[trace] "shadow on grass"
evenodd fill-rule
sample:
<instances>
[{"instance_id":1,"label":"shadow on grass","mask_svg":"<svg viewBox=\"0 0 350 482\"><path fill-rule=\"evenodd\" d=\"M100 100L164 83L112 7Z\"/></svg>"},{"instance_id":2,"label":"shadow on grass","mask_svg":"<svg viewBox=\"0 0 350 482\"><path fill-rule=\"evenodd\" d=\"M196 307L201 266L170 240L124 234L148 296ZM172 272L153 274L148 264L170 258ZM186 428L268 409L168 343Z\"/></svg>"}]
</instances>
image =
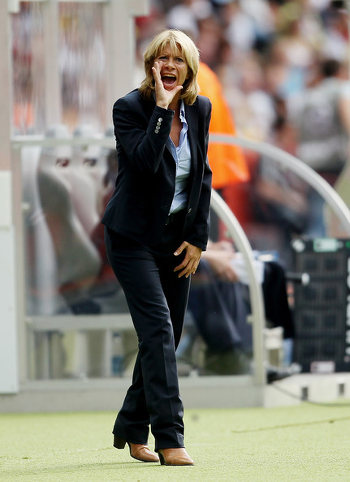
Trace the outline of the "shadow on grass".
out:
<instances>
[{"instance_id":1,"label":"shadow on grass","mask_svg":"<svg viewBox=\"0 0 350 482\"><path fill-rule=\"evenodd\" d=\"M34 468L26 467L13 469L1 470L1 475L0 480L6 480L5 476L8 476L8 480L11 480L11 477L22 476L36 476L54 474L62 474L92 472L94 469L102 472L112 470L134 470L140 468L143 470L147 468L149 469L159 467L163 467L158 463L146 463L134 461L128 462L106 462L84 463L80 463L58 466L60 467L50 466L43 466L40 468ZM102 479L102 473L101 475L101 481Z\"/></svg>"}]
</instances>

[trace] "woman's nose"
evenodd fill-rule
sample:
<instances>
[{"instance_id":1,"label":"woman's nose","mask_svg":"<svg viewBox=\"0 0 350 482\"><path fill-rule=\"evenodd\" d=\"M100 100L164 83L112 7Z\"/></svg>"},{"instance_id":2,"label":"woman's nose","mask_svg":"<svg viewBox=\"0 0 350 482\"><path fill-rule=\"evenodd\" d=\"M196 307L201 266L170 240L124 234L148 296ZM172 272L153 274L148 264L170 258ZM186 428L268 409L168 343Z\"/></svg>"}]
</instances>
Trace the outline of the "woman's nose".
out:
<instances>
[{"instance_id":1,"label":"woman's nose","mask_svg":"<svg viewBox=\"0 0 350 482\"><path fill-rule=\"evenodd\" d=\"M171 57L170 56L167 60L166 65L169 66L169 65L172 66L174 65L174 59Z\"/></svg>"}]
</instances>

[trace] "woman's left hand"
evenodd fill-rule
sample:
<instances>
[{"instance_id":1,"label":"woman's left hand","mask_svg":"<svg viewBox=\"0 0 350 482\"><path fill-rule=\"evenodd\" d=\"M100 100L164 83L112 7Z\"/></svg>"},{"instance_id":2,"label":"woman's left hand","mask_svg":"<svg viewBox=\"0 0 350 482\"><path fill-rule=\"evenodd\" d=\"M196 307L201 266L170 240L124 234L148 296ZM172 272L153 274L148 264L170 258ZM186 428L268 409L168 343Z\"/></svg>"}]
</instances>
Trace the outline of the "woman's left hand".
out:
<instances>
[{"instance_id":1,"label":"woman's left hand","mask_svg":"<svg viewBox=\"0 0 350 482\"><path fill-rule=\"evenodd\" d=\"M184 241L174 253L175 257L176 256L180 255L185 249L186 253L182 263L175 267L174 272L179 272L178 277L179 278L185 275L187 279L188 277L196 272L200 259L202 251L200 248L191 244L186 241Z\"/></svg>"}]
</instances>

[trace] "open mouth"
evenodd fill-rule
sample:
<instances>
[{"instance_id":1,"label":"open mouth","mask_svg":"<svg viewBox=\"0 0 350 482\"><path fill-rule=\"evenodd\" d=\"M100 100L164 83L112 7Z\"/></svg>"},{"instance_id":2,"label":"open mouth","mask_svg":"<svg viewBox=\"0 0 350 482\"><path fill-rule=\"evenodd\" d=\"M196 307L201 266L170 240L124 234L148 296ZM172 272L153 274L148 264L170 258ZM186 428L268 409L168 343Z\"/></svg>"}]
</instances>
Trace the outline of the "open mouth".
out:
<instances>
[{"instance_id":1,"label":"open mouth","mask_svg":"<svg viewBox=\"0 0 350 482\"><path fill-rule=\"evenodd\" d=\"M175 85L176 81L176 76L169 74L165 74L161 76L162 81L164 86L167 87L172 87Z\"/></svg>"}]
</instances>

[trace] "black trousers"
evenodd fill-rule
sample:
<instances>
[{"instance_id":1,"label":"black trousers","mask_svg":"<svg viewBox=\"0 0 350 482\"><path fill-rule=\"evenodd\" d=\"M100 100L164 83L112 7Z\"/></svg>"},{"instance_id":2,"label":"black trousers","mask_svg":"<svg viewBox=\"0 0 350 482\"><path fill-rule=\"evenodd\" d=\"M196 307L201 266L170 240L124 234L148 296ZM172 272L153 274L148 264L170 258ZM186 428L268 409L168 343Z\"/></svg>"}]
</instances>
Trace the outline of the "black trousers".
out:
<instances>
[{"instance_id":1,"label":"black trousers","mask_svg":"<svg viewBox=\"0 0 350 482\"><path fill-rule=\"evenodd\" d=\"M180 340L188 298L190 278L179 277L172 271L182 260L184 255L174 256L173 252L182 243L181 234L184 216L180 213L172 218L171 222L166 226L157 246L147 247L125 238L106 228L105 239L108 259L125 294L132 319L138 338L139 349L133 373L132 384L128 390L122 407L115 422L113 432L129 442L143 444L147 443L150 424L155 440L155 449L184 447L183 407L179 392L175 350Z\"/></svg>"}]
</instances>

